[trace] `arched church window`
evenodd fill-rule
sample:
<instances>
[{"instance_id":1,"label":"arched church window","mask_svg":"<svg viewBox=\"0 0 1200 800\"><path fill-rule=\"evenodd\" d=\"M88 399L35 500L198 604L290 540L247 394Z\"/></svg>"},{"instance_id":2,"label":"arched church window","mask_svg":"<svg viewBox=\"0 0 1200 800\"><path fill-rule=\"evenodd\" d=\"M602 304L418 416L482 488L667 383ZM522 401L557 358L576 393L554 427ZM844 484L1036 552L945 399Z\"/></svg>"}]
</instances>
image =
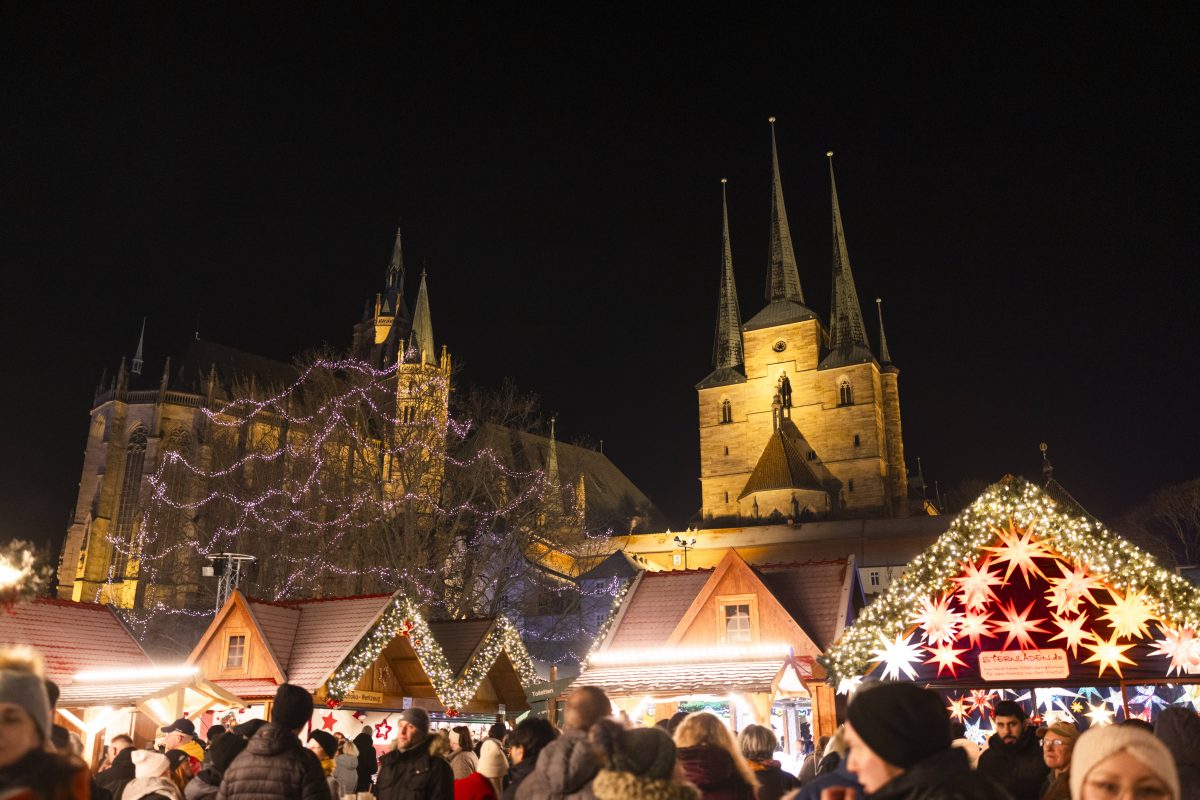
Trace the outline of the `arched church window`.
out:
<instances>
[{"instance_id":1,"label":"arched church window","mask_svg":"<svg viewBox=\"0 0 1200 800\"><path fill-rule=\"evenodd\" d=\"M861 438L859 434L854 434L853 443L856 448L861 446Z\"/></svg>"},{"instance_id":2,"label":"arched church window","mask_svg":"<svg viewBox=\"0 0 1200 800\"><path fill-rule=\"evenodd\" d=\"M148 435L146 429L139 425L130 432L126 453L114 540L115 548L113 558L113 578L123 579L129 556L134 530Z\"/></svg>"},{"instance_id":3,"label":"arched church window","mask_svg":"<svg viewBox=\"0 0 1200 800\"><path fill-rule=\"evenodd\" d=\"M178 428L170 436L167 446L166 464L162 471L162 478L164 492L159 511L155 516L158 529L145 532L148 556L157 556L180 542L188 515L186 504L190 502L193 474L187 465L191 452L191 436L185 428Z\"/></svg>"},{"instance_id":4,"label":"arched church window","mask_svg":"<svg viewBox=\"0 0 1200 800\"><path fill-rule=\"evenodd\" d=\"M839 387L839 406L853 405L853 394L851 384L847 378L843 378L840 382Z\"/></svg>"},{"instance_id":5,"label":"arched church window","mask_svg":"<svg viewBox=\"0 0 1200 800\"><path fill-rule=\"evenodd\" d=\"M723 424L732 422L732 408L729 399L722 400L721 409L721 423Z\"/></svg>"}]
</instances>

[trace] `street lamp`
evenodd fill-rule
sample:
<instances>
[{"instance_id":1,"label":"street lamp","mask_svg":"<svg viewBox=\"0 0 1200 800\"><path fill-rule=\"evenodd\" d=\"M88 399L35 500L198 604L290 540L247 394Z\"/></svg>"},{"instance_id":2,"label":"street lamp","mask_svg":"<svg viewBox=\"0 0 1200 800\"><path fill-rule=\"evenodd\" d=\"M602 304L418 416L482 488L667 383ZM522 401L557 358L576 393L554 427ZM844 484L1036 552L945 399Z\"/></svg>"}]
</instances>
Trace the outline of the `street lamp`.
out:
<instances>
[{"instance_id":1,"label":"street lamp","mask_svg":"<svg viewBox=\"0 0 1200 800\"><path fill-rule=\"evenodd\" d=\"M696 537L682 537L677 534L674 538L675 543L683 550L684 562L684 568L688 570L688 559L687 555L689 550L694 548L697 542Z\"/></svg>"}]
</instances>

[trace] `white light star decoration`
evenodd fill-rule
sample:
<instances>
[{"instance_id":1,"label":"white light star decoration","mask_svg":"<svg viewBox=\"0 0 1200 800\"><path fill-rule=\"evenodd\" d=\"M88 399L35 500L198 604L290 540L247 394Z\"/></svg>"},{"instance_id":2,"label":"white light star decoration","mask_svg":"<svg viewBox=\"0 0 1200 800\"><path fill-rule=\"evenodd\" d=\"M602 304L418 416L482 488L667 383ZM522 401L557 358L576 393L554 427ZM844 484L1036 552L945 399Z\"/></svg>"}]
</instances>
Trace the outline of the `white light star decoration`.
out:
<instances>
[{"instance_id":1,"label":"white light star decoration","mask_svg":"<svg viewBox=\"0 0 1200 800\"><path fill-rule=\"evenodd\" d=\"M921 646L910 642L911 637L898 634L892 642L880 635L879 640L883 648L873 650L875 657L870 660L880 662L884 665L883 679L899 679L901 671L910 679L916 679L916 672L912 664L921 660Z\"/></svg>"},{"instance_id":2,"label":"white light star decoration","mask_svg":"<svg viewBox=\"0 0 1200 800\"><path fill-rule=\"evenodd\" d=\"M1090 710L1086 715L1089 719L1092 726L1099 727L1109 725L1113 723L1113 712L1109 711L1105 703L1098 706L1090 706Z\"/></svg>"},{"instance_id":3,"label":"white light star decoration","mask_svg":"<svg viewBox=\"0 0 1200 800\"><path fill-rule=\"evenodd\" d=\"M1034 605L1033 601L1021 612L1017 613L1014 602L1010 600L1007 606L1001 605L1000 610L1004 616L1005 620L998 620L993 623L997 631L1005 633L1006 637L1002 649L1007 649L1015 639L1022 650L1036 647L1031 635L1033 632L1047 633L1051 632L1040 626L1045 619L1028 620Z\"/></svg>"},{"instance_id":4,"label":"white light star decoration","mask_svg":"<svg viewBox=\"0 0 1200 800\"><path fill-rule=\"evenodd\" d=\"M958 637L958 629L964 619L962 614L950 608L951 596L945 595L937 599L922 598L922 611L909 621L920 626L924 631L924 639L929 645L952 644Z\"/></svg>"},{"instance_id":5,"label":"white light star decoration","mask_svg":"<svg viewBox=\"0 0 1200 800\"><path fill-rule=\"evenodd\" d=\"M1173 704L1184 705L1191 705L1194 711L1200 712L1200 685L1193 684L1180 686L1181 696L1175 700Z\"/></svg>"},{"instance_id":6,"label":"white light star decoration","mask_svg":"<svg viewBox=\"0 0 1200 800\"><path fill-rule=\"evenodd\" d=\"M1119 637L1114 633L1113 638L1106 641L1097 637L1095 644L1083 643L1083 647L1091 651L1092 655L1082 663L1099 663L1099 677L1103 677L1105 670L1111 668L1119 678L1123 676L1120 666L1122 663L1136 667L1136 662L1126 656L1125 652L1132 648L1132 644L1125 645L1119 644Z\"/></svg>"},{"instance_id":7,"label":"white light star decoration","mask_svg":"<svg viewBox=\"0 0 1200 800\"><path fill-rule=\"evenodd\" d=\"M951 579L959 586L957 594L965 608L971 611L981 611L987 608L989 602L997 599L993 588L1004 585L1004 580L996 573L991 572L991 558L986 558L979 566L970 560L961 563L962 574Z\"/></svg>"},{"instance_id":8,"label":"white light star decoration","mask_svg":"<svg viewBox=\"0 0 1200 800\"><path fill-rule=\"evenodd\" d=\"M936 663L938 667L937 677L941 677L943 671L949 671L953 678L957 678L957 666L967 668L967 664L961 660L960 654L969 652L969 648L955 649L952 643L943 643L927 649L930 654L930 658L926 659L924 663Z\"/></svg>"},{"instance_id":9,"label":"white light star decoration","mask_svg":"<svg viewBox=\"0 0 1200 800\"><path fill-rule=\"evenodd\" d=\"M984 550L994 553L994 559L998 562L1008 562L1003 581L1007 582L1015 570L1019 569L1027 587L1030 587L1030 575L1045 578L1044 574L1035 562L1036 558L1054 558L1054 554L1042 540L1035 538L1035 524L1031 522L1028 526L1021 530L1010 517L1007 529L995 528L994 532L1000 540L1000 545L984 547Z\"/></svg>"},{"instance_id":10,"label":"white light star decoration","mask_svg":"<svg viewBox=\"0 0 1200 800\"><path fill-rule=\"evenodd\" d=\"M1178 629L1163 625L1158 625L1163 638L1155 641L1156 648L1150 655L1163 655L1171 658L1166 675L1179 674L1187 674L1192 675L1200 673L1200 640L1193 629L1188 628Z\"/></svg>"},{"instance_id":11,"label":"white light star decoration","mask_svg":"<svg viewBox=\"0 0 1200 800\"><path fill-rule=\"evenodd\" d=\"M1058 614L1063 615L1079 613L1081 602L1086 599L1096 606L1097 602L1090 590L1094 589L1103 589L1103 584L1083 567L1078 565L1071 566L1060 560L1055 562L1063 577L1047 577L1052 588L1046 594L1049 605Z\"/></svg>"},{"instance_id":12,"label":"white light star decoration","mask_svg":"<svg viewBox=\"0 0 1200 800\"><path fill-rule=\"evenodd\" d=\"M972 648L980 648L982 638L997 638L990 625L990 614L973 611L968 611L965 615L959 631L959 636L968 640Z\"/></svg>"},{"instance_id":13,"label":"white light star decoration","mask_svg":"<svg viewBox=\"0 0 1200 800\"><path fill-rule=\"evenodd\" d=\"M990 733L982 729L981 723L967 723L964 737L978 745L983 746L988 740Z\"/></svg>"},{"instance_id":14,"label":"white light star decoration","mask_svg":"<svg viewBox=\"0 0 1200 800\"><path fill-rule=\"evenodd\" d=\"M836 693L840 695L852 695L858 688L862 681L861 675L848 678L844 678L839 681Z\"/></svg>"},{"instance_id":15,"label":"white light star decoration","mask_svg":"<svg viewBox=\"0 0 1200 800\"><path fill-rule=\"evenodd\" d=\"M950 698L950 703L946 708L952 720L963 722L970 713L970 707L969 702L966 698L960 697Z\"/></svg>"},{"instance_id":16,"label":"white light star decoration","mask_svg":"<svg viewBox=\"0 0 1200 800\"><path fill-rule=\"evenodd\" d=\"M1062 698L1074 698L1078 696L1076 692L1062 688L1034 688L1035 701L1038 708L1042 708L1049 712L1056 707L1063 712L1069 712L1069 704Z\"/></svg>"}]
</instances>

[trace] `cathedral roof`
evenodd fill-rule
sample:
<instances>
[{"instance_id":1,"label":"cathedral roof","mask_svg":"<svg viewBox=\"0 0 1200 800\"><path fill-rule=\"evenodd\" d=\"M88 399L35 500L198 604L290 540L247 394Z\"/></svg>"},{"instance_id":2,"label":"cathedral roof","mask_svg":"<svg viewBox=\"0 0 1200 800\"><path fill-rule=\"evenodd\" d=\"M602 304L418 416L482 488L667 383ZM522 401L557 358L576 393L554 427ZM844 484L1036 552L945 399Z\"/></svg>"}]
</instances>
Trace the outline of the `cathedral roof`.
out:
<instances>
[{"instance_id":1,"label":"cathedral roof","mask_svg":"<svg viewBox=\"0 0 1200 800\"><path fill-rule=\"evenodd\" d=\"M810 466L797 438L789 433L785 424L771 435L745 487L739 496L739 500L758 492L782 489L796 489L822 491L827 491Z\"/></svg>"},{"instance_id":2,"label":"cathedral roof","mask_svg":"<svg viewBox=\"0 0 1200 800\"><path fill-rule=\"evenodd\" d=\"M718 367L696 385L696 389L703 389L746 382L746 377L740 370L734 367Z\"/></svg>"},{"instance_id":3,"label":"cathedral roof","mask_svg":"<svg viewBox=\"0 0 1200 800\"><path fill-rule=\"evenodd\" d=\"M777 300L770 303L742 326L743 330L748 331L762 329L790 323L813 319L817 319L816 313L804 306L796 302L788 300Z\"/></svg>"}]
</instances>

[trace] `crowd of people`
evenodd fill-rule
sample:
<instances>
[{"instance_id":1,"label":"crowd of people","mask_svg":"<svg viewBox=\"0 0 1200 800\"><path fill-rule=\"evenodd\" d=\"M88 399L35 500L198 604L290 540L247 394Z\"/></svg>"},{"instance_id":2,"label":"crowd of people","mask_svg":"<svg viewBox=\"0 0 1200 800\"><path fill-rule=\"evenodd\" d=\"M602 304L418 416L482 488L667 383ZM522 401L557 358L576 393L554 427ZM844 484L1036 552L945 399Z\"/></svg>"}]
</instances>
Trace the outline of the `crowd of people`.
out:
<instances>
[{"instance_id":1,"label":"crowd of people","mask_svg":"<svg viewBox=\"0 0 1200 800\"><path fill-rule=\"evenodd\" d=\"M370 726L354 738L311 728L313 697L299 686L280 685L272 705L271 720L212 726L206 748L190 719L180 719L162 729L162 749L139 749L128 735L112 738L104 767L93 776L80 758L81 744L52 722L57 689L42 678L38 657L31 652L0 652L0 800L198 800L337 800L341 798L392 800L855 800L1182 800L1200 800L1200 716L1179 706L1162 710L1154 727L1136 720L1081 732L1067 721L1035 727L1017 702L997 701L993 713L994 733L982 753L954 729L941 696L910 683L878 683L862 687L848 705L845 724L822 742L794 776L775 759L779 744L771 728L749 724L735 735L720 718L708 712L680 713L651 727L633 726L613 716L611 700L596 686L576 689L565 704L561 731L542 718L527 718L512 728L498 722L477 738L466 725L434 730L428 712L416 707L401 711L388 751L377 758Z\"/></svg>"}]
</instances>

